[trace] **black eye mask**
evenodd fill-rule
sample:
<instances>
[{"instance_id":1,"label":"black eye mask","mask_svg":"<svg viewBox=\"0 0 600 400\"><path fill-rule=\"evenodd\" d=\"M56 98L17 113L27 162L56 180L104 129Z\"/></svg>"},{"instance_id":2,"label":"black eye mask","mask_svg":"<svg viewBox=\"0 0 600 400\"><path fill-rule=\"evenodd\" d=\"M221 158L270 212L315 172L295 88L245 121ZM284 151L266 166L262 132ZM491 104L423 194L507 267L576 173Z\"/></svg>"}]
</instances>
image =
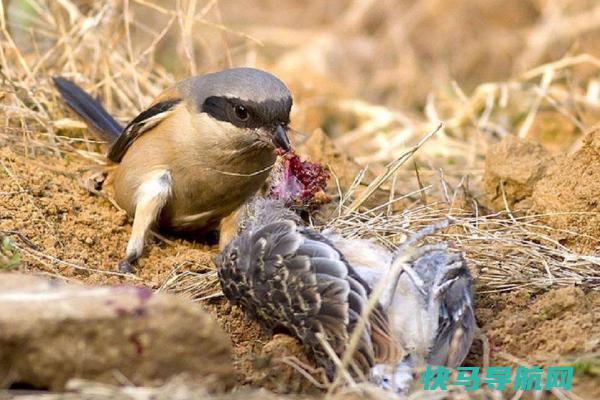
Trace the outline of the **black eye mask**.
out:
<instances>
[{"instance_id":1,"label":"black eye mask","mask_svg":"<svg viewBox=\"0 0 600 400\"><path fill-rule=\"evenodd\" d=\"M238 127L256 129L254 128L269 127L279 124L287 125L289 122L289 114L292 102L290 98L277 101L269 100L261 103L231 98L216 96L212 96L205 99L201 107L201 112L206 113L218 120L228 122ZM244 112L240 114L240 108L243 108Z\"/></svg>"}]
</instances>

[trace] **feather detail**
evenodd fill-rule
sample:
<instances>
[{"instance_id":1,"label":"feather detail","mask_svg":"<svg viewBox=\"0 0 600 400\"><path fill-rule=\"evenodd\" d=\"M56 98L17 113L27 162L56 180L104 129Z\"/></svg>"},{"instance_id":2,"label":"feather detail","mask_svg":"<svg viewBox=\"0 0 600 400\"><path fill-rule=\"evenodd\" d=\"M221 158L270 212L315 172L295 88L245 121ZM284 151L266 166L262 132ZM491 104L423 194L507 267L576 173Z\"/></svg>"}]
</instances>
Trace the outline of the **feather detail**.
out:
<instances>
[{"instance_id":1,"label":"feather detail","mask_svg":"<svg viewBox=\"0 0 600 400\"><path fill-rule=\"evenodd\" d=\"M56 76L52 78L54 84L69 107L84 120L88 127L98 134L101 139L105 140L110 144L115 142L121 134L123 130L121 124L114 119L102 105L99 101L93 98L77 85L73 82L65 78Z\"/></svg>"},{"instance_id":2,"label":"feather detail","mask_svg":"<svg viewBox=\"0 0 600 400\"><path fill-rule=\"evenodd\" d=\"M367 304L370 288L329 241L318 233L302 226L296 218L289 219L289 212L262 198L247 208L253 213L243 224L244 228L224 249L216 260L218 275L225 295L232 303L241 305L248 316L258 319L267 330L280 326L285 327L310 349L315 360L329 371L334 371L334 365L323 348L319 339L321 334L339 357L343 356L350 336L357 325ZM379 358L390 359L398 347L390 332L390 326L380 306L370 315L353 358L353 363L361 373L367 373Z\"/></svg>"},{"instance_id":3,"label":"feather detail","mask_svg":"<svg viewBox=\"0 0 600 400\"><path fill-rule=\"evenodd\" d=\"M176 106L182 102L182 98L173 98L155 103L141 113L136 117L124 128L122 133L110 148L107 157L112 161L117 163L121 161L126 152L133 142L146 132L157 126L173 112Z\"/></svg>"},{"instance_id":4,"label":"feather detail","mask_svg":"<svg viewBox=\"0 0 600 400\"><path fill-rule=\"evenodd\" d=\"M472 293L472 278L462 253L449 251L447 242L433 245L422 245L406 251L410 252L406 262L405 272L394 289L396 293L387 311L392 317L396 339L405 345L409 353L400 363L383 362L372 369L371 378L382 387L395 388L404 393L408 388L413 375L405 373L414 367L425 364L442 365L454 368L461 365L470 350L476 326ZM375 284L387 274L383 269L360 268L359 273ZM377 349L378 335L382 333L374 323L371 336ZM389 341L384 337L380 342L385 344ZM399 370L405 371L398 375ZM410 307L410 313L405 312Z\"/></svg>"}]
</instances>

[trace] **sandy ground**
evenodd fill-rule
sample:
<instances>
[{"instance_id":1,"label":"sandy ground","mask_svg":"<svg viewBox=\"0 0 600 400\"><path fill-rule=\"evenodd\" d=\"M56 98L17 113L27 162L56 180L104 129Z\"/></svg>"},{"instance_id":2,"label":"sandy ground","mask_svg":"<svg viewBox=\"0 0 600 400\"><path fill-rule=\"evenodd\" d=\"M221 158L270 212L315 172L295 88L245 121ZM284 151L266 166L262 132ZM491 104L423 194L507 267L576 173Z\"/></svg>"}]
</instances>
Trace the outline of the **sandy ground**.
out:
<instances>
[{"instance_id":1,"label":"sandy ground","mask_svg":"<svg viewBox=\"0 0 600 400\"><path fill-rule=\"evenodd\" d=\"M106 197L91 193L81 185L81 170L87 168L84 162L45 155L29 158L6 147L0 150L0 185L1 189L0 227L20 249L22 260L19 270L63 277L94 285L127 283L157 289L166 282L173 270L201 272L215 268L211 260L217 249L205 243L169 237L168 241L155 239L138 265L138 273L134 276L121 276L115 272L117 263L125 248L131 227L125 214L114 207ZM509 363L508 354L525 362L552 365L578 355L599 351L600 345L600 292L585 292L576 286L543 292L522 290L508 293L476 294L478 323L489 340L492 365ZM230 336L235 348L236 366L240 374L240 384L260 385L282 392L316 390L307 381L289 368L273 362L273 355L295 355L302 359L302 352L294 340L280 335L273 340L254 323L245 320L240 310L219 298L203 302ZM588 399L600 398L600 385L591 384L599 376L583 372L575 375L576 391ZM482 365L482 344L476 342L466 364Z\"/></svg>"}]
</instances>

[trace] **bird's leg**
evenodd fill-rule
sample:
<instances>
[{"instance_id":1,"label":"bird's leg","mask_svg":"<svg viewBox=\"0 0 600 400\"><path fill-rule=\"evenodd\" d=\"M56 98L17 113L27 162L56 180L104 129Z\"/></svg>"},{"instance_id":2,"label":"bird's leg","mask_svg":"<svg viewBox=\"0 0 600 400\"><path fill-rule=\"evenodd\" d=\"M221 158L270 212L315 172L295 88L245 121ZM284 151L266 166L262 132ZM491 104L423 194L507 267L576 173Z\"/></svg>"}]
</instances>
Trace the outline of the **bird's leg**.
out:
<instances>
[{"instance_id":1,"label":"bird's leg","mask_svg":"<svg viewBox=\"0 0 600 400\"><path fill-rule=\"evenodd\" d=\"M431 235L437 231L445 228L456 222L455 219L448 217L448 218L438 223L428 225L419 230L408 237L407 240L400 244L394 255L394 259L395 258L404 254L403 253L410 250L416 242L422 239L427 236Z\"/></svg>"},{"instance_id":2,"label":"bird's leg","mask_svg":"<svg viewBox=\"0 0 600 400\"><path fill-rule=\"evenodd\" d=\"M404 271L412 282L413 284L419 291L422 295L426 295L425 284L424 282L414 270L410 265L404 268Z\"/></svg>"},{"instance_id":3,"label":"bird's leg","mask_svg":"<svg viewBox=\"0 0 600 400\"><path fill-rule=\"evenodd\" d=\"M446 252L444 257L445 263L437 267L439 268L430 290L431 292L428 298L428 315L433 316L438 315L446 296L447 292L454 283L461 278L460 271L464 264L464 262L461 254Z\"/></svg>"},{"instance_id":4,"label":"bird's leg","mask_svg":"<svg viewBox=\"0 0 600 400\"><path fill-rule=\"evenodd\" d=\"M392 262L389 268L393 272L389 279L389 283L380 299L381 304L385 309L391 305L394 297L399 280L402 274L406 273L416 288L425 296L424 282L412 268L412 264L418 259L428 252L436 250L445 250L448 244L444 243L429 245L424 245L419 247L407 246L403 243L399 249L394 254L392 258ZM416 233L413 237L409 238L409 241L414 244L418 239L430 234L435 230L447 226L447 222L443 225L431 225Z\"/></svg>"},{"instance_id":5,"label":"bird's leg","mask_svg":"<svg viewBox=\"0 0 600 400\"><path fill-rule=\"evenodd\" d=\"M443 296L451 285L460 278L459 272L464 265L464 262L461 255L457 254L448 254L447 263L443 266L443 270L438 276L434 284L432 291L435 298L439 298Z\"/></svg>"},{"instance_id":6,"label":"bird's leg","mask_svg":"<svg viewBox=\"0 0 600 400\"><path fill-rule=\"evenodd\" d=\"M120 272L127 273L133 273L132 263L140 257L143 251L145 239L150 231L150 229L155 222L160 212L168 200L171 194L171 178L168 170L159 170L148 173L148 179L143 182L137 190L135 195L136 203L132 232L127 246L126 255L118 264Z\"/></svg>"},{"instance_id":7,"label":"bird's leg","mask_svg":"<svg viewBox=\"0 0 600 400\"><path fill-rule=\"evenodd\" d=\"M423 238L439 230L447 227L456 221L452 218L449 218L436 224L432 224L425 227L413 234L403 243L399 247L394 254L389 268L392 272L389 280L389 284L379 300L385 309L390 306L393 300L398 282L403 272L407 273L415 285L423 293L422 282L410 268L411 263L429 251L442 247L446 248L447 244L433 245L427 245L415 248L414 245Z\"/></svg>"},{"instance_id":8,"label":"bird's leg","mask_svg":"<svg viewBox=\"0 0 600 400\"><path fill-rule=\"evenodd\" d=\"M433 296L435 299L439 299L446 293L449 288L454 282L458 280L458 276L448 280L438 286L434 287L433 290Z\"/></svg>"}]
</instances>

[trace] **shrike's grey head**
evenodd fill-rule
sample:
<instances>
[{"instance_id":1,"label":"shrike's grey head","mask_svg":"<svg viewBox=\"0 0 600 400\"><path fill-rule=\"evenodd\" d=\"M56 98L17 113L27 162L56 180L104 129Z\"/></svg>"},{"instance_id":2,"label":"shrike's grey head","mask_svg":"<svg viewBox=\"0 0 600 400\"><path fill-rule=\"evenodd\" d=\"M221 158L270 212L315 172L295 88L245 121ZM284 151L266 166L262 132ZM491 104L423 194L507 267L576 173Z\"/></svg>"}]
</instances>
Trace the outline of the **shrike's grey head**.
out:
<instances>
[{"instance_id":1,"label":"shrike's grey head","mask_svg":"<svg viewBox=\"0 0 600 400\"><path fill-rule=\"evenodd\" d=\"M199 77L188 83L183 90L189 90L193 94L196 105L201 113L205 113L217 120L231 124L239 128L247 129L268 134L273 145L286 151L290 150L290 143L287 136L287 129L292 102L291 93L284 83L272 74L252 68L233 68Z\"/></svg>"}]
</instances>

